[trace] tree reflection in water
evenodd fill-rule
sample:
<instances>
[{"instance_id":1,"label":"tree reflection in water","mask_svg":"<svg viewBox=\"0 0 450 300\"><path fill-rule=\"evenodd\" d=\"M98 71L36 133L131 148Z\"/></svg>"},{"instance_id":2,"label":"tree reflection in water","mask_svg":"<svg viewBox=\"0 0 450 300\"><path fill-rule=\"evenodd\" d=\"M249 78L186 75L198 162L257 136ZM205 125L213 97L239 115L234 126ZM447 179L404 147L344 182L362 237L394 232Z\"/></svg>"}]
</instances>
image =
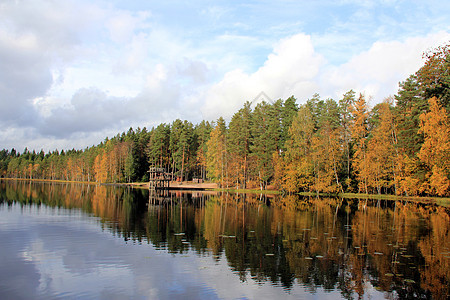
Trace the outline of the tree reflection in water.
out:
<instances>
[{"instance_id":1,"label":"tree reflection in water","mask_svg":"<svg viewBox=\"0 0 450 300\"><path fill-rule=\"evenodd\" d=\"M180 254L190 251L219 260L225 256L231 269L245 282L249 277L260 282L268 281L288 289L297 284L305 286L312 292L319 288L330 290L339 289L344 298L362 297L370 285L385 293L389 297L446 299L450 293L450 208L429 204L382 200L264 196L255 194L179 192L137 190L128 188L73 184L45 184L18 182L1 182L1 200L10 203L14 201L25 204L43 204L53 207L78 208L99 218L102 226L127 242L136 243L151 243L157 249L175 254Z\"/></svg>"}]
</instances>

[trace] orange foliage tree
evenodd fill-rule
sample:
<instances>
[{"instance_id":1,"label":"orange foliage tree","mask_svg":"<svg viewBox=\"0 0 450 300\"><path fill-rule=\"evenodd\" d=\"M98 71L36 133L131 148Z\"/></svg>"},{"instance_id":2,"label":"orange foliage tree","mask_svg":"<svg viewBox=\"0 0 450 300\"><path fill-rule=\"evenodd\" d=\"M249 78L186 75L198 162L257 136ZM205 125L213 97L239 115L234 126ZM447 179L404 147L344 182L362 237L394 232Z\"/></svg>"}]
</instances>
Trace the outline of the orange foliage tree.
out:
<instances>
[{"instance_id":1,"label":"orange foliage tree","mask_svg":"<svg viewBox=\"0 0 450 300\"><path fill-rule=\"evenodd\" d=\"M314 130L314 123L312 113L307 105L300 106L300 108L296 116L294 116L292 124L289 130L289 137L286 143L285 167L285 175L283 179L282 187L289 192L296 192L300 190L305 191L309 191L313 183L313 166L311 156L311 148Z\"/></svg>"},{"instance_id":2,"label":"orange foliage tree","mask_svg":"<svg viewBox=\"0 0 450 300\"><path fill-rule=\"evenodd\" d=\"M376 106L377 112L377 123L371 131L372 136L368 143L367 154L368 167L367 171L368 179L368 185L375 189L380 195L382 188L391 188L393 185L396 192L398 168L398 154L396 150L397 141L394 120L391 107L390 99L386 99L384 102Z\"/></svg>"},{"instance_id":3,"label":"orange foliage tree","mask_svg":"<svg viewBox=\"0 0 450 300\"><path fill-rule=\"evenodd\" d=\"M424 134L424 142L417 156L426 166L427 171L426 180L424 183L424 191L430 194L436 194L441 196L449 194L450 190L450 132L449 119L444 108L442 108L438 102L437 98L433 97L428 100L430 108L429 112L423 113L420 117L421 122L419 132Z\"/></svg>"},{"instance_id":4,"label":"orange foliage tree","mask_svg":"<svg viewBox=\"0 0 450 300\"><path fill-rule=\"evenodd\" d=\"M369 112L368 111L368 105L365 99L365 95L360 94L360 95L351 108L352 113L353 117L353 121L351 125L351 129L352 137L354 141L354 153L352 161L353 169L355 173L355 176L359 184L358 187L360 192L362 189L366 194L368 191L367 182L368 178L367 153L367 143L368 131L367 124Z\"/></svg>"}]
</instances>

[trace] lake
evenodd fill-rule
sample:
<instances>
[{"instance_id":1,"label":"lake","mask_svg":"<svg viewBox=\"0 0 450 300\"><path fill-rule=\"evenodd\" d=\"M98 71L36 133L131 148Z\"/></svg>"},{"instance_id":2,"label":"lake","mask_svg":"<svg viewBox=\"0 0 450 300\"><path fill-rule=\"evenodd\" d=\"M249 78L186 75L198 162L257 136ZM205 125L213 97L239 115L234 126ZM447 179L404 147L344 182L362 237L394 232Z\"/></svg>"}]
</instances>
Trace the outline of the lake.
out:
<instances>
[{"instance_id":1,"label":"lake","mask_svg":"<svg viewBox=\"0 0 450 300\"><path fill-rule=\"evenodd\" d=\"M445 299L450 296L450 208L440 205L398 201L287 196L267 196L251 194L184 192L154 192L123 187L74 184L0 181L0 299L55 299L59 298L114 299L396 299L408 298Z\"/></svg>"}]
</instances>

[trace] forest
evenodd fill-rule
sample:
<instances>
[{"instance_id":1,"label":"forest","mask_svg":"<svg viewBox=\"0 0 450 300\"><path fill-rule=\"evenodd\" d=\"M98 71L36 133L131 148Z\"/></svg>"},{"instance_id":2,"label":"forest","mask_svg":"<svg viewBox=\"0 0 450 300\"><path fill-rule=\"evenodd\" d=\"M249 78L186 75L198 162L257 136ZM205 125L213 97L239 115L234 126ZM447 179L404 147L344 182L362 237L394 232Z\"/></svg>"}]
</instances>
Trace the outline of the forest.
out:
<instances>
[{"instance_id":1,"label":"forest","mask_svg":"<svg viewBox=\"0 0 450 300\"><path fill-rule=\"evenodd\" d=\"M247 101L232 117L228 124L222 117L215 121L203 121L197 124L177 119L170 124L164 123L150 129L144 128L130 129L111 138L107 138L98 145L81 150L56 150L48 152L25 149L20 153L14 149L0 151L0 177L6 178L46 179L103 183L122 183L148 180L148 170L152 166L165 168L181 181L198 178L219 183L222 188L253 189L274 189L288 193L307 192L335 194L348 192L376 194L389 194L413 196L450 196L450 44L424 52L425 65L400 84L397 94L370 108L366 95L348 91L339 100L322 99L317 93L300 105L293 96L270 103L262 102L255 105Z\"/></svg>"}]
</instances>

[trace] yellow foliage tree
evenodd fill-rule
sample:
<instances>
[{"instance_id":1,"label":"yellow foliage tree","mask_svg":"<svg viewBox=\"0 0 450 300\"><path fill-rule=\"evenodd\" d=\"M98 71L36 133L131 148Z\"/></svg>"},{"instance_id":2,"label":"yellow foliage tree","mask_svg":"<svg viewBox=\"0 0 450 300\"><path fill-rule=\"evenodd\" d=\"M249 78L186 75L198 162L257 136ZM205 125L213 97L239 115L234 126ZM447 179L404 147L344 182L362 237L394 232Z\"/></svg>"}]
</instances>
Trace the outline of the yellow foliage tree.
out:
<instances>
[{"instance_id":1,"label":"yellow foliage tree","mask_svg":"<svg viewBox=\"0 0 450 300\"><path fill-rule=\"evenodd\" d=\"M335 193L343 190L338 179L338 161L342 155L339 140L339 130L332 128L330 124L326 122L313 138L312 141L312 156L314 164L314 176L315 174L314 189L318 192Z\"/></svg>"},{"instance_id":2,"label":"yellow foliage tree","mask_svg":"<svg viewBox=\"0 0 450 300\"><path fill-rule=\"evenodd\" d=\"M366 194L368 192L368 188L367 184L369 167L368 169L367 150L367 141L368 131L367 126L368 114L368 105L365 99L364 95L360 94L357 100L352 104L351 111L353 118L351 126L351 132L352 138L354 142L354 153L352 159L352 163L355 174L359 184L359 192L363 189Z\"/></svg>"},{"instance_id":3,"label":"yellow foliage tree","mask_svg":"<svg viewBox=\"0 0 450 300\"><path fill-rule=\"evenodd\" d=\"M382 188L390 188L392 185L396 187L398 170L398 155L396 151L396 146L397 142L394 123L394 117L391 110L389 98L376 107L378 114L378 124L372 131L372 137L369 142L367 151L368 167L368 185L375 189L380 194Z\"/></svg>"},{"instance_id":4,"label":"yellow foliage tree","mask_svg":"<svg viewBox=\"0 0 450 300\"><path fill-rule=\"evenodd\" d=\"M225 123L223 119L219 119L219 121L215 128L211 131L210 138L207 143L207 152L206 156L207 170L210 177L213 181L217 182L221 182L223 187L223 182L225 178L226 167L226 154L225 127Z\"/></svg>"},{"instance_id":5,"label":"yellow foliage tree","mask_svg":"<svg viewBox=\"0 0 450 300\"><path fill-rule=\"evenodd\" d=\"M429 112L423 113L420 117L421 122L419 132L424 135L424 142L417 156L426 166L428 171L424 185L425 192L442 196L450 194L450 131L449 120L445 109L440 106L437 98L433 97L428 100L429 106Z\"/></svg>"},{"instance_id":6,"label":"yellow foliage tree","mask_svg":"<svg viewBox=\"0 0 450 300\"><path fill-rule=\"evenodd\" d=\"M403 153L399 158L397 162L398 169L401 170L398 179L399 185L398 190L398 194L404 194L408 196L411 195L416 195L421 192L421 186L420 181L415 174L417 174L419 170L419 166L420 162L417 158L410 158L407 154Z\"/></svg>"},{"instance_id":7,"label":"yellow foliage tree","mask_svg":"<svg viewBox=\"0 0 450 300\"><path fill-rule=\"evenodd\" d=\"M284 189L290 192L296 192L300 190L307 191L311 190L314 179L312 159L311 158L311 148L314 131L314 123L312 114L308 106L304 105L299 108L298 114L294 116L292 124L289 130L289 138L286 143L285 168L285 174L282 185Z\"/></svg>"},{"instance_id":8,"label":"yellow foliage tree","mask_svg":"<svg viewBox=\"0 0 450 300\"><path fill-rule=\"evenodd\" d=\"M104 150L101 150L95 159L94 166L96 181L100 183L103 183L107 181L108 175L107 164L108 166L107 159L108 161L107 155Z\"/></svg>"}]
</instances>

